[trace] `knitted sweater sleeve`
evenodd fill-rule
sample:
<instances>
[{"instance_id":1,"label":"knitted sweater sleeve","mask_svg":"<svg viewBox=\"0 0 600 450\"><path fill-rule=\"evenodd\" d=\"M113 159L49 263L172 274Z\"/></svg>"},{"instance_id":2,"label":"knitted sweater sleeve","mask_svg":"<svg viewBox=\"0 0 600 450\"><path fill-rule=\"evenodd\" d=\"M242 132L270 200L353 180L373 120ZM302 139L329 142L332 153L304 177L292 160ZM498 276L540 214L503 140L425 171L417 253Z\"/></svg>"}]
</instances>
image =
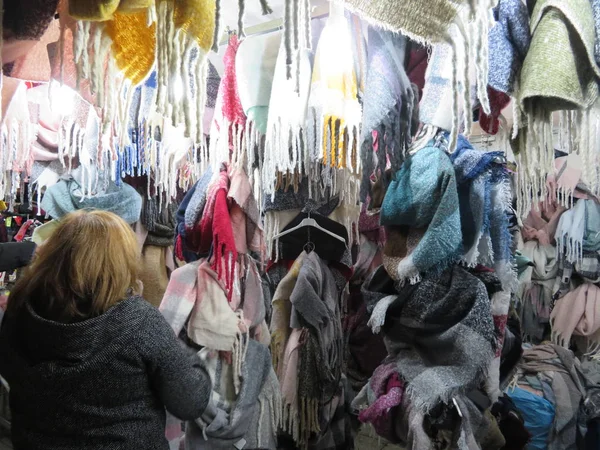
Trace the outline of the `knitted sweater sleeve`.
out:
<instances>
[{"instance_id":1,"label":"knitted sweater sleeve","mask_svg":"<svg viewBox=\"0 0 600 450\"><path fill-rule=\"evenodd\" d=\"M208 404L212 389L210 378L201 361L195 352L189 349L177 338L172 329L159 311L153 308L150 312L140 335L139 345L142 356L146 361L151 384L153 389L168 411L181 420L193 420L199 418L204 412Z\"/></svg>"}]
</instances>

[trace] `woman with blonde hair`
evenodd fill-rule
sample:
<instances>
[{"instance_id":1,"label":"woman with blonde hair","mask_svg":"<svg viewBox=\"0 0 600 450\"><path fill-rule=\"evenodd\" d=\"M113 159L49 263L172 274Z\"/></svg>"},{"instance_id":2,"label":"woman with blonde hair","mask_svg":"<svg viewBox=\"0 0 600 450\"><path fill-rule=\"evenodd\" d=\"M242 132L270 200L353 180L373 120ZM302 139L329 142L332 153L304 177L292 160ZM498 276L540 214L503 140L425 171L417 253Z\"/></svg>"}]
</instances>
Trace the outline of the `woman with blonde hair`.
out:
<instances>
[{"instance_id":1,"label":"woman with blonde hair","mask_svg":"<svg viewBox=\"0 0 600 450\"><path fill-rule=\"evenodd\" d=\"M211 389L210 379L197 356L185 350L159 311L136 295L139 247L132 229L115 214L102 211L78 211L64 217L50 239L41 247L10 295L6 314L0 330L0 373L9 383L13 446L16 450L89 449L149 450L169 448L165 435L165 409L181 420L194 420L202 415L209 401Z\"/></svg>"}]
</instances>

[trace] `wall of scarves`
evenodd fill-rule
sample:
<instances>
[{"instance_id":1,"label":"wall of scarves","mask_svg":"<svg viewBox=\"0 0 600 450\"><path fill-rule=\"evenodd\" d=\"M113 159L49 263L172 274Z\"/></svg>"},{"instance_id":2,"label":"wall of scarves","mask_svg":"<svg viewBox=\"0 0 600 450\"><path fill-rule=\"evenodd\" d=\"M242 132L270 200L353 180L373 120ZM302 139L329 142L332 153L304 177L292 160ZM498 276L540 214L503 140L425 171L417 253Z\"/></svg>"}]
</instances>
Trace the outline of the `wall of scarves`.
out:
<instances>
[{"instance_id":1,"label":"wall of scarves","mask_svg":"<svg viewBox=\"0 0 600 450\"><path fill-rule=\"evenodd\" d=\"M369 426L384 440L411 449L597 449L600 430L600 290L599 121L600 1L444 0L341 0L330 3L328 15L315 18L310 0L242 0L235 5L213 0L35 0L25 9L4 1L0 197L4 218L37 218L20 239L43 245L63 216L80 208L112 210L132 225L139 239L143 296L157 307L185 344L197 350L213 381L213 400L203 417L187 424L169 416L165 432L172 448L341 449L361 448L360 437ZM272 19L276 10L284 25L254 36L243 29L247 6ZM225 30L223 16L235 18L236 30ZM13 233L1 233L0 242L13 242Z\"/></svg>"}]
</instances>

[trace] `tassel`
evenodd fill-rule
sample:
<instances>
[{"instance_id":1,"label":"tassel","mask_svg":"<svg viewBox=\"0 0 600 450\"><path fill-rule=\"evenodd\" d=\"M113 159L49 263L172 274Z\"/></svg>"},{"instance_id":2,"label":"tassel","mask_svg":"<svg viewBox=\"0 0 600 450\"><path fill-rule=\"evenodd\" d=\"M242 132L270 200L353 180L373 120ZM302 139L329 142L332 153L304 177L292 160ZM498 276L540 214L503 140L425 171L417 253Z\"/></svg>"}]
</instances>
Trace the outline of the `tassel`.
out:
<instances>
[{"instance_id":1,"label":"tassel","mask_svg":"<svg viewBox=\"0 0 600 450\"><path fill-rule=\"evenodd\" d=\"M221 12L221 0L215 0L215 26L213 38L213 42L212 51L218 54L219 48L219 36L220 32Z\"/></svg>"},{"instance_id":2,"label":"tassel","mask_svg":"<svg viewBox=\"0 0 600 450\"><path fill-rule=\"evenodd\" d=\"M245 7L245 0L238 0L238 32L238 36L241 40L245 37L244 28L243 21L244 23Z\"/></svg>"},{"instance_id":3,"label":"tassel","mask_svg":"<svg viewBox=\"0 0 600 450\"><path fill-rule=\"evenodd\" d=\"M260 0L262 15L268 15L273 13L273 11L268 2L268 0Z\"/></svg>"}]
</instances>

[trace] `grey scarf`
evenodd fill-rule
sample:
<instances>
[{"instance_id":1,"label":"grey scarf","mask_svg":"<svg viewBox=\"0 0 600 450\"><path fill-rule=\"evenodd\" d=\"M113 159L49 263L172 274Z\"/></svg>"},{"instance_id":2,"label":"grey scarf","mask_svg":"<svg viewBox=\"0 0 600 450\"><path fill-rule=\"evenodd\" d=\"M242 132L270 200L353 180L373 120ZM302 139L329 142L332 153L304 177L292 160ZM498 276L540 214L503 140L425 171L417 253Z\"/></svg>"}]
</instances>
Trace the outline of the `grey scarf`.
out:
<instances>
[{"instance_id":1,"label":"grey scarf","mask_svg":"<svg viewBox=\"0 0 600 450\"><path fill-rule=\"evenodd\" d=\"M390 297L390 284L381 279L381 273L369 281L379 280L380 288L384 288L383 296L373 310L371 325L375 325L385 313L385 318L382 329L390 357L396 361L400 375L408 382L407 394L418 409L427 412L440 403L449 403L454 396L476 387L481 382L494 355L495 337L489 298L484 283L459 266L452 266L439 276L425 276L421 282L415 285L396 286L395 297Z\"/></svg>"}]
</instances>

